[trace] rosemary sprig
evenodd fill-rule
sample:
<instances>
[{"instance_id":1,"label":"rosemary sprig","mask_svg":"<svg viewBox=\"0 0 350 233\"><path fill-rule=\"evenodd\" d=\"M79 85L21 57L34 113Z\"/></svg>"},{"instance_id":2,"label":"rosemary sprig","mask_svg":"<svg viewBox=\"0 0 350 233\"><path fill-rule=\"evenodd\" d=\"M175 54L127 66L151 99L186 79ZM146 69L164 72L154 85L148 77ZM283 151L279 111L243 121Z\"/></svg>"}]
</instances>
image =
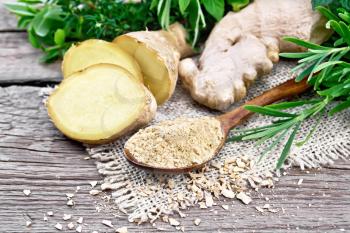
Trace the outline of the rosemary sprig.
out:
<instances>
[{"instance_id":1,"label":"rosemary sprig","mask_svg":"<svg viewBox=\"0 0 350 233\"><path fill-rule=\"evenodd\" d=\"M319 45L313 43L290 37L286 37L285 40L306 48L307 52L293 53L284 53L280 54L282 57L299 59L298 64L292 71L297 74L296 79L296 83L306 78L308 83L313 89L318 97L311 100L301 100L293 102L285 102L269 105L264 107L254 106L244 106L247 110L264 115L271 116L278 119L269 125L257 128L240 131L234 131L235 136L228 139L228 141L247 140L256 140L260 143L271 140L270 144L262 154L260 159L280 144L286 140L283 150L276 164L277 169L281 168L287 157L293 144L297 146L301 146L307 142L316 130L321 118L327 111L327 107L332 103L337 103L327 112L331 116L350 107L350 12L340 7L337 14L332 13L327 7L318 6L316 9L330 20L325 25L336 32L331 46ZM294 143L297 134L301 124L307 119L312 117L318 117L316 123L302 141ZM302 106L302 111L295 108Z\"/></svg>"}]
</instances>

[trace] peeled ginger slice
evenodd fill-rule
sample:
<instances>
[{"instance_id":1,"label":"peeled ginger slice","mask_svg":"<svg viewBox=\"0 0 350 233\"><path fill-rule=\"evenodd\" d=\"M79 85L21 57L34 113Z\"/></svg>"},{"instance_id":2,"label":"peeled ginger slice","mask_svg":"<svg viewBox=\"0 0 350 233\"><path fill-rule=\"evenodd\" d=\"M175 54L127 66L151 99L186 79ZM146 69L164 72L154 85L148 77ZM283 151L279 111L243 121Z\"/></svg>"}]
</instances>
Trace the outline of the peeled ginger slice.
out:
<instances>
[{"instance_id":1,"label":"peeled ginger slice","mask_svg":"<svg viewBox=\"0 0 350 233\"><path fill-rule=\"evenodd\" d=\"M156 109L156 103L154 98L150 92L127 71L119 66L108 64L99 64L91 66L84 70L74 74L69 78L64 80L48 99L47 103L48 113L56 127L64 134L68 137L81 142L92 144L98 144L110 142L117 138L146 124L153 119Z\"/></svg>"},{"instance_id":2,"label":"peeled ginger slice","mask_svg":"<svg viewBox=\"0 0 350 233\"><path fill-rule=\"evenodd\" d=\"M95 39L90 39L85 41L72 45L69 50L65 54L63 60L62 67L63 77L66 78L78 71L80 71L92 65L104 63L118 65L124 68L130 72L135 78L141 82L143 82L142 74L139 66L135 59L116 45L116 44L101 40Z\"/></svg>"}]
</instances>

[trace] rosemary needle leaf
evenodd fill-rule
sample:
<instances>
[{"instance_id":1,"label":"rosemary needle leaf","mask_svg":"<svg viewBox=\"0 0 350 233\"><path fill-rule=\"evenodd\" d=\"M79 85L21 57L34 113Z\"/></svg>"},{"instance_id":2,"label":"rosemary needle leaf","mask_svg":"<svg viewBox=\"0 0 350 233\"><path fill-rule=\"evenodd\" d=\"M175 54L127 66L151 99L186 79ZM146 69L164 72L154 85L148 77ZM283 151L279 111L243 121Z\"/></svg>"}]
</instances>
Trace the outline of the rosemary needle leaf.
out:
<instances>
[{"instance_id":1,"label":"rosemary needle leaf","mask_svg":"<svg viewBox=\"0 0 350 233\"><path fill-rule=\"evenodd\" d=\"M335 107L330 110L329 115L332 116L336 113L337 113L344 110L348 108L350 108L350 99L347 99L349 100L343 102L339 104Z\"/></svg>"},{"instance_id":2,"label":"rosemary needle leaf","mask_svg":"<svg viewBox=\"0 0 350 233\"><path fill-rule=\"evenodd\" d=\"M296 146L300 147L304 145L307 141L309 141L311 137L317 128L320 123L324 112L324 108L319 114L319 116L316 121L313 127L309 132L305 138L304 140L294 143L296 144Z\"/></svg>"},{"instance_id":3,"label":"rosemary needle leaf","mask_svg":"<svg viewBox=\"0 0 350 233\"><path fill-rule=\"evenodd\" d=\"M318 6L316 7L317 11L318 11L323 15L330 20L339 20L338 16L337 16L330 11L327 7L322 6Z\"/></svg>"},{"instance_id":4,"label":"rosemary needle leaf","mask_svg":"<svg viewBox=\"0 0 350 233\"><path fill-rule=\"evenodd\" d=\"M298 82L306 78L308 83L316 92L319 97L315 99L273 104L264 107L254 106L246 106L245 109L261 114L274 117L279 120L272 120L272 124L254 129L240 130L243 135L239 135L239 140L257 140L257 144L264 142L268 139L272 139L271 143L262 154L258 161L277 145L286 136L287 132L292 131L277 162L277 168L280 169L283 165L289 153L294 140L302 122L309 118L316 118L316 121L303 140L295 144L300 147L307 142L316 131L321 119L330 103L337 103L329 112L330 117L336 113L344 110L350 108L350 15L349 8L345 7L336 9L339 17L333 13L334 5L329 9L324 7L317 7L320 13L331 20L325 26L335 31L334 35L327 43L330 47L319 45L293 37L285 37L285 40L306 48L306 52L293 54L289 53L282 53L281 56L283 57L300 59L297 66L290 70L297 75L295 81ZM286 109L294 109L293 114L280 111ZM339 4L345 4L341 0ZM303 107L299 111L298 107Z\"/></svg>"},{"instance_id":5,"label":"rosemary needle leaf","mask_svg":"<svg viewBox=\"0 0 350 233\"><path fill-rule=\"evenodd\" d=\"M297 132L300 126L300 121L294 128L294 129L289 138L285 146L277 163L277 169L280 169L284 163L287 157L288 156L292 145Z\"/></svg>"},{"instance_id":6,"label":"rosemary needle leaf","mask_svg":"<svg viewBox=\"0 0 350 233\"><path fill-rule=\"evenodd\" d=\"M258 106L254 105L245 105L244 108L249 111L262 114L265 115L279 117L294 117L297 115L289 113L285 112L279 111L278 110L267 107Z\"/></svg>"},{"instance_id":7,"label":"rosemary needle leaf","mask_svg":"<svg viewBox=\"0 0 350 233\"><path fill-rule=\"evenodd\" d=\"M313 54L314 53L308 52L301 52L299 53L280 53L279 55L280 57L289 58L295 58L293 59L300 58L298 59L303 58L304 58L309 56Z\"/></svg>"},{"instance_id":8,"label":"rosemary needle leaf","mask_svg":"<svg viewBox=\"0 0 350 233\"><path fill-rule=\"evenodd\" d=\"M287 129L283 131L274 142L269 145L264 151L259 158L258 163L262 160L263 157L275 147L284 139L288 131L288 129Z\"/></svg>"},{"instance_id":9,"label":"rosemary needle leaf","mask_svg":"<svg viewBox=\"0 0 350 233\"><path fill-rule=\"evenodd\" d=\"M300 39L293 37L289 37L287 36L283 38L286 41L291 42L303 47L311 49L324 50L329 48L319 45Z\"/></svg>"},{"instance_id":10,"label":"rosemary needle leaf","mask_svg":"<svg viewBox=\"0 0 350 233\"><path fill-rule=\"evenodd\" d=\"M280 125L275 126L267 130L243 137L242 140L245 140L258 139L262 137L273 135L275 135L279 132L285 129L292 127L298 120L297 118L293 118L293 119L284 123Z\"/></svg>"},{"instance_id":11,"label":"rosemary needle leaf","mask_svg":"<svg viewBox=\"0 0 350 233\"><path fill-rule=\"evenodd\" d=\"M299 101L296 101L284 102L268 105L267 107L271 109L279 109L279 110L291 108L297 107L309 104L313 104L319 102L319 100L303 100Z\"/></svg>"}]
</instances>

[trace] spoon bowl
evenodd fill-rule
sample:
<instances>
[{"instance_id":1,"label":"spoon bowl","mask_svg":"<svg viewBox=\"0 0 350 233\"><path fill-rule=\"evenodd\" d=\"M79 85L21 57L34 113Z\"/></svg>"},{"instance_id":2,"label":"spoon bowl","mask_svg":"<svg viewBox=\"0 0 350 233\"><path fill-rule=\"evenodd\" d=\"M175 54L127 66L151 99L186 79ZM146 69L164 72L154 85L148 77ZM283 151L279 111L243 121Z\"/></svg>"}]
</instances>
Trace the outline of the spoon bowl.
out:
<instances>
[{"instance_id":1,"label":"spoon bowl","mask_svg":"<svg viewBox=\"0 0 350 233\"><path fill-rule=\"evenodd\" d=\"M243 105L231 111L221 115L213 118L219 121L223 135L223 137L219 144L216 147L213 153L205 160L200 163L182 167L176 167L172 168L160 167L153 166L149 164L144 163L136 159L134 155L126 148L124 148L124 155L128 161L137 166L141 168L151 170L155 172L164 173L185 173L202 167L217 155L225 144L227 137L229 133L232 128L238 125L249 117L253 113L245 109ZM290 98L294 96L302 93L308 90L309 86L306 81L306 79L300 82L297 82L293 79L282 84L267 91L261 95L247 102L246 105L253 105L264 106L286 98Z\"/></svg>"}]
</instances>

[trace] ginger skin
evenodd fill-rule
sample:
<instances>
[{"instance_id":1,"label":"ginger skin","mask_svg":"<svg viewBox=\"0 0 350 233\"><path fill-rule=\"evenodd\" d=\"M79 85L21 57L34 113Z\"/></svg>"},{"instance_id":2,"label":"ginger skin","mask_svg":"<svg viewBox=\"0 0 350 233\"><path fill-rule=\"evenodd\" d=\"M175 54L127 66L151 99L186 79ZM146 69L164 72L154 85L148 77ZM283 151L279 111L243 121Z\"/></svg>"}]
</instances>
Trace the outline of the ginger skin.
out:
<instances>
[{"instance_id":1,"label":"ginger skin","mask_svg":"<svg viewBox=\"0 0 350 233\"><path fill-rule=\"evenodd\" d=\"M192 58L187 58L181 61L179 67L179 74L186 88L190 91L193 98L200 103L214 109L225 111L231 104L240 100L246 96L247 89L256 78L271 72L274 63L279 62L279 52L294 51L302 51L302 48L290 43L283 41L283 36L292 36L311 41L315 43L321 43L328 39L331 32L324 27L326 20L317 13L313 11L309 0L255 0L253 3L238 13L231 12L226 15L214 28L206 42L204 50L197 63Z\"/></svg>"},{"instance_id":2,"label":"ginger skin","mask_svg":"<svg viewBox=\"0 0 350 233\"><path fill-rule=\"evenodd\" d=\"M135 59L141 67L141 71L143 75L144 84L148 87L155 97L158 105L165 103L172 95L175 89L178 77L178 68L180 59L193 54L193 51L191 47L186 41L187 34L182 25L178 23L170 24L168 31L163 30L155 31L143 31L131 32L117 37L113 42L125 51Z\"/></svg>"}]
</instances>

